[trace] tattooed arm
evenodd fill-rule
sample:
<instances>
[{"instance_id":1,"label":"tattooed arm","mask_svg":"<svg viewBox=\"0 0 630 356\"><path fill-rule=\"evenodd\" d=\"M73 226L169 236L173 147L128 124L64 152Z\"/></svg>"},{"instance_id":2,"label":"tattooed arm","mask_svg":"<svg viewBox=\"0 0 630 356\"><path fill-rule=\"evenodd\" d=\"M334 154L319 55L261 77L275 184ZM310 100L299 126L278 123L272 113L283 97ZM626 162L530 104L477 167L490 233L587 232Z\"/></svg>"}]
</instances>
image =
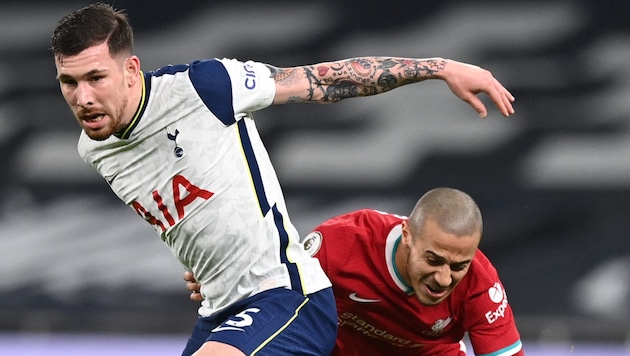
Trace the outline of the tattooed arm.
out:
<instances>
[{"instance_id":1,"label":"tattooed arm","mask_svg":"<svg viewBox=\"0 0 630 356\"><path fill-rule=\"evenodd\" d=\"M481 117L486 117L487 111L477 94L486 93L504 116L515 113L512 104L514 98L509 91L498 82L489 71L473 65L442 58L419 59L380 57L362 57L291 68L281 68L269 67L276 82L276 93L274 104L298 102L334 103L347 98L376 95L404 85L430 79L443 79L453 93L473 107Z\"/></svg>"}]
</instances>

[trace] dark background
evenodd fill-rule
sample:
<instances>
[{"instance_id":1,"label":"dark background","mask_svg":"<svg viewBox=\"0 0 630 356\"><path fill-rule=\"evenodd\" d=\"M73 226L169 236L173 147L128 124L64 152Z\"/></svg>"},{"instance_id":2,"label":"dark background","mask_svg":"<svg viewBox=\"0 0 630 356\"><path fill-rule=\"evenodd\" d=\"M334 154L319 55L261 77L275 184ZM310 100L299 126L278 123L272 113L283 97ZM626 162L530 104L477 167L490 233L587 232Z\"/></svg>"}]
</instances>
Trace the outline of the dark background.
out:
<instances>
[{"instance_id":1,"label":"dark background","mask_svg":"<svg viewBox=\"0 0 630 356\"><path fill-rule=\"evenodd\" d=\"M334 105L288 105L269 108L256 114L258 125L277 169L293 219L302 234L333 214L366 207L407 215L418 197L433 187L448 186L464 190L477 200L485 217L485 230L482 248L498 269L525 340L596 341L623 343L630 333L630 227L628 223L630 194L630 5L625 1L401 1L236 1L114 1L116 7L126 9L136 30L136 51L145 70L200 58L227 57L256 60L284 67L365 55L452 58L487 68L517 96L515 116L503 119L486 99L490 115L483 121L438 80L402 88L376 97L350 100ZM81 161L75 149L79 130L58 89L52 57L47 50L52 29L63 15L88 3L80 1L4 1L0 9L0 157L5 167L0 177L0 331L39 332L188 333L194 322L197 305L189 301L181 276L183 271L149 226L115 198L106 184Z\"/></svg>"}]
</instances>

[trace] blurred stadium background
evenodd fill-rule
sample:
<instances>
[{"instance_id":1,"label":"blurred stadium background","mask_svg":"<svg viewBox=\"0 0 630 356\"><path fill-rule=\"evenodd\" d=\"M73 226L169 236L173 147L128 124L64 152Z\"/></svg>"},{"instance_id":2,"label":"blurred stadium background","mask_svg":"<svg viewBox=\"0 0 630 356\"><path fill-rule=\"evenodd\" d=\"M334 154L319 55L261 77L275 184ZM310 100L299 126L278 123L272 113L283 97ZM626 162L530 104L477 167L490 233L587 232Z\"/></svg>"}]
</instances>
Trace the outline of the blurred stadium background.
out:
<instances>
[{"instance_id":1,"label":"blurred stadium background","mask_svg":"<svg viewBox=\"0 0 630 356\"><path fill-rule=\"evenodd\" d=\"M419 196L432 187L449 186L465 190L478 200L485 217L485 234L481 247L501 272L529 355L630 355L630 223L630 6L625 0L541 1L502 0L425 2L337 1L121 1L113 3L127 11L136 30L136 51L145 70L200 58L231 57L288 66L365 55L424 57L440 56L478 64L489 69L515 94L517 114L506 120L492 107L488 118L482 121L441 82L427 82L368 99L350 100L331 106L288 105L259 111L256 118L281 180L294 223L303 234L329 216L365 206L402 214L408 213ZM0 8L0 154L4 167L0 180L0 355L80 355L89 351L94 355L178 355L196 318L196 303L189 302L180 267L149 226L115 198L106 184L81 161L76 152L78 127L60 95L48 46L51 30L63 15L90 2L82 1L4 0Z\"/></svg>"}]
</instances>

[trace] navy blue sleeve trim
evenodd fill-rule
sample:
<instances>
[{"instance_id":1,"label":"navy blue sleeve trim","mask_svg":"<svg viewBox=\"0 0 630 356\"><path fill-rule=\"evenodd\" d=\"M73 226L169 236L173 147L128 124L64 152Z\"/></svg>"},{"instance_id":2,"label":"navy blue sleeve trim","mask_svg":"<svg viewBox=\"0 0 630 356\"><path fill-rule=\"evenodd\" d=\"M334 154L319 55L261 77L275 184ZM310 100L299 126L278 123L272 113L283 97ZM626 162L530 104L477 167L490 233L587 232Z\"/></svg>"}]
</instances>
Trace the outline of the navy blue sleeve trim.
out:
<instances>
[{"instance_id":1,"label":"navy blue sleeve trim","mask_svg":"<svg viewBox=\"0 0 630 356\"><path fill-rule=\"evenodd\" d=\"M226 69L221 62L215 59L211 60L195 61L190 64L189 75L190 79L198 94L208 109L225 125L230 125L236 123L233 106L232 88L230 78Z\"/></svg>"}]
</instances>

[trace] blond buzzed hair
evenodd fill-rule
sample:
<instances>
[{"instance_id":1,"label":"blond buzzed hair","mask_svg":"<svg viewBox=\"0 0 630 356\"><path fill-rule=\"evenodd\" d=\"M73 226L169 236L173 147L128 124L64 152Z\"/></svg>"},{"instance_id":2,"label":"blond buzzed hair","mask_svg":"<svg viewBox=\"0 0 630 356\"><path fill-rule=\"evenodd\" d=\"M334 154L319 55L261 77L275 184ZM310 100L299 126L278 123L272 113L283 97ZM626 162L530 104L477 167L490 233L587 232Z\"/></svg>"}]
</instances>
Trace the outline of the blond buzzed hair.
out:
<instances>
[{"instance_id":1,"label":"blond buzzed hair","mask_svg":"<svg viewBox=\"0 0 630 356\"><path fill-rule=\"evenodd\" d=\"M482 216L479 208L475 201L467 194L459 190L451 188L436 188L424 194L417 202L408 219L410 230L413 236L422 236L422 231L427 220L431 220L435 222L442 231L459 236L468 236L477 233L481 234L483 230L483 225Z\"/></svg>"}]
</instances>

